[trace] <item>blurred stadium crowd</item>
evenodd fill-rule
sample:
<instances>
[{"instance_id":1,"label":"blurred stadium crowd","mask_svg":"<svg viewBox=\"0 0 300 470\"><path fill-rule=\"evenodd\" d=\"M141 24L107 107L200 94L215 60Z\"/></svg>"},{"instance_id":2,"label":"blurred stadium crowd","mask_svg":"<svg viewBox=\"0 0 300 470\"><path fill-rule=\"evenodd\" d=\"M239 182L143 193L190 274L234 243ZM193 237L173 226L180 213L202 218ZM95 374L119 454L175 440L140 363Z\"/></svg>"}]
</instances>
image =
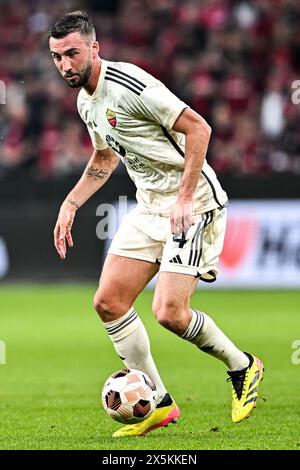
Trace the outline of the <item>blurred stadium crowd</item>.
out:
<instances>
[{"instance_id":1,"label":"blurred stadium crowd","mask_svg":"<svg viewBox=\"0 0 300 470\"><path fill-rule=\"evenodd\" d=\"M207 119L213 130L208 159L218 173L238 175L253 174L269 175L275 172L289 172L300 173L300 107L291 102L292 81L300 78L300 2L296 0L96 0L85 1L21 0L17 2L0 0L0 78L6 85L6 105L0 104L0 178L15 172L29 172L39 178L49 178L81 172L91 151L88 134L76 111L76 98L78 91L68 88L55 70L48 48L47 32L55 19L67 11L80 8L87 10L95 22L103 59L132 62L142 67L164 82L171 90Z\"/></svg>"}]
</instances>

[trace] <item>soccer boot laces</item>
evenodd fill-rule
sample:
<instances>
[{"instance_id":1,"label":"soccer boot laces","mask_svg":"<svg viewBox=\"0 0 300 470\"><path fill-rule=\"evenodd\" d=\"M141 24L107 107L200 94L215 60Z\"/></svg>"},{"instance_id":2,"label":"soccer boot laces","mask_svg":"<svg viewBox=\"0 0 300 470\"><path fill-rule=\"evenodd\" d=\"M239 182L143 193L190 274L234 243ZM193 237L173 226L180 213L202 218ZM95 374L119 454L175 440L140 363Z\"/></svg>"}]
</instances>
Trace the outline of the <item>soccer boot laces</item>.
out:
<instances>
[{"instance_id":1,"label":"soccer boot laces","mask_svg":"<svg viewBox=\"0 0 300 470\"><path fill-rule=\"evenodd\" d=\"M180 416L180 411L174 400L170 396L168 392L149 417L143 421L139 423L124 426L113 433L113 437L120 437L143 436L157 428L162 427L167 427L169 423L176 423Z\"/></svg>"},{"instance_id":2,"label":"soccer boot laces","mask_svg":"<svg viewBox=\"0 0 300 470\"><path fill-rule=\"evenodd\" d=\"M239 371L228 371L229 378L226 380L232 382L232 421L236 423L241 421L246 418L248 418L252 410L256 407L256 403L258 398L258 387L263 377L264 367L262 361L258 358L250 354L245 353L249 359L249 366Z\"/></svg>"}]
</instances>

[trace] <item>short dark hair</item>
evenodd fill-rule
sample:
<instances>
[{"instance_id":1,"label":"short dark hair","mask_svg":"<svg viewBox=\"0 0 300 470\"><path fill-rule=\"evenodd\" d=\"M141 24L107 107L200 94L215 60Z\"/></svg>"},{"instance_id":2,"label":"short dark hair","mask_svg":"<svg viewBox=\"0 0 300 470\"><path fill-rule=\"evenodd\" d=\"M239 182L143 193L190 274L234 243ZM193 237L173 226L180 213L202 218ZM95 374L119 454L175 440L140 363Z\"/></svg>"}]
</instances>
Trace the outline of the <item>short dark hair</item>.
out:
<instances>
[{"instance_id":1,"label":"short dark hair","mask_svg":"<svg viewBox=\"0 0 300 470\"><path fill-rule=\"evenodd\" d=\"M90 37L91 39L95 39L96 35L94 24L88 14L84 11L80 10L76 10L68 13L58 19L55 23L53 27L48 33L49 38L52 37L58 39L62 38L73 32L78 32L84 36Z\"/></svg>"}]
</instances>

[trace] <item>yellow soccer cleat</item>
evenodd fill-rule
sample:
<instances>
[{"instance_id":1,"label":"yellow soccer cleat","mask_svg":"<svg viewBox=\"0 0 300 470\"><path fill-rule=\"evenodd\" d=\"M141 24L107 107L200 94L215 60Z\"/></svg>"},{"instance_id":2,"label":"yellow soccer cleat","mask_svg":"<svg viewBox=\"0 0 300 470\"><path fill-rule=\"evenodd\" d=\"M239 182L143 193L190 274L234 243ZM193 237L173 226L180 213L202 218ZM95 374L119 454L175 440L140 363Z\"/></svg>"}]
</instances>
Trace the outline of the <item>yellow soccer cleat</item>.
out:
<instances>
[{"instance_id":1,"label":"yellow soccer cleat","mask_svg":"<svg viewBox=\"0 0 300 470\"><path fill-rule=\"evenodd\" d=\"M258 358L245 352L250 361L249 366L240 371L227 372L230 377L226 380L232 382L232 421L236 423L241 421L246 418L248 418L251 411L256 407L256 403L258 396L258 388L263 376L264 367L262 361Z\"/></svg>"},{"instance_id":2,"label":"yellow soccer cleat","mask_svg":"<svg viewBox=\"0 0 300 470\"><path fill-rule=\"evenodd\" d=\"M167 393L161 402L157 406L153 412L148 418L143 421L139 423L125 426L121 428L113 433L113 437L120 437L143 436L157 428L162 427L166 427L170 423L176 423L180 416L180 411L174 400L170 397L171 396Z\"/></svg>"}]
</instances>

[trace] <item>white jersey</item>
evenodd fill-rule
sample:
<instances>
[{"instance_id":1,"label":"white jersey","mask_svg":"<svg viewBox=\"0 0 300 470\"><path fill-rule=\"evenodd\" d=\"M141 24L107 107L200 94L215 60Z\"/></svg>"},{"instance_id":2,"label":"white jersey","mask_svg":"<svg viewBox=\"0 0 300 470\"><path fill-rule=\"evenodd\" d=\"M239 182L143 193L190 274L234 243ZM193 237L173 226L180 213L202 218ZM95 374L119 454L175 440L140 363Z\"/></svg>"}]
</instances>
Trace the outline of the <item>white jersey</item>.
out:
<instances>
[{"instance_id":1,"label":"white jersey","mask_svg":"<svg viewBox=\"0 0 300 470\"><path fill-rule=\"evenodd\" d=\"M111 147L118 153L137 189L137 199L140 207L147 212L168 215L171 207L177 199L181 179L184 168L185 135L172 130L175 122L187 105L179 99L158 80L140 68L132 64L119 62L111 62L102 60L100 76L94 93L90 95L82 88L79 93L77 102L79 114L87 126L94 148L100 150ZM216 177L215 173L205 160L204 164L194 196L194 213L202 213L227 204L227 197Z\"/></svg>"}]
</instances>

